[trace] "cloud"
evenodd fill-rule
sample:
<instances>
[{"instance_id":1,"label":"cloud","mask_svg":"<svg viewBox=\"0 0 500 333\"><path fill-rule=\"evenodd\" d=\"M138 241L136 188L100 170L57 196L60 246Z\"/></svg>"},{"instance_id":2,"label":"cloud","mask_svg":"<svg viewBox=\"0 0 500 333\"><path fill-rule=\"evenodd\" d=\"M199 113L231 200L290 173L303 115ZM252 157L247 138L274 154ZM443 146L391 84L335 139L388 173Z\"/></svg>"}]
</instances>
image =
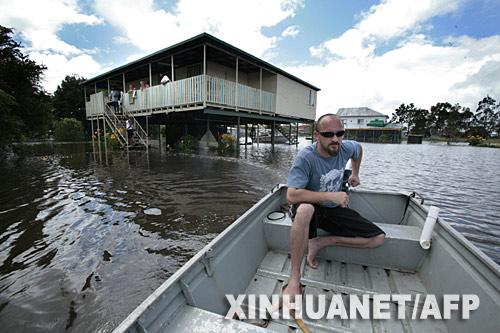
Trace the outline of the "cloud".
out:
<instances>
[{"instance_id":1,"label":"cloud","mask_svg":"<svg viewBox=\"0 0 500 333\"><path fill-rule=\"evenodd\" d=\"M0 0L0 6L2 10L0 14L0 21L2 25L9 27L15 27L16 31L21 34L23 40L29 43L28 49L34 52L50 50L54 52L59 52L65 54L76 54L81 53L78 49L62 41L57 35L64 25L73 24L82 24L91 25L102 24L103 20L93 15L86 15L81 13L76 0L58 0L48 1L32 0L18 1Z\"/></svg>"},{"instance_id":2,"label":"cloud","mask_svg":"<svg viewBox=\"0 0 500 333\"><path fill-rule=\"evenodd\" d=\"M286 37L290 36L295 37L299 32L299 26L295 25L296 26L290 26L288 27L282 32L281 37Z\"/></svg>"},{"instance_id":3,"label":"cloud","mask_svg":"<svg viewBox=\"0 0 500 333\"><path fill-rule=\"evenodd\" d=\"M0 21L3 26L15 28L15 33L22 38L24 48L23 53L27 54L33 60L48 67L45 73L46 81L44 85L45 89L50 92L54 91L67 74L71 73L80 74L99 73L100 69L98 64L88 55L86 50L82 50L60 39L58 35L65 25L72 25L76 24L93 25L103 24L103 20L97 16L83 14L76 0L54 0L50 1L32 0L16 1L0 0ZM95 54L95 50L88 52Z\"/></svg>"},{"instance_id":4,"label":"cloud","mask_svg":"<svg viewBox=\"0 0 500 333\"><path fill-rule=\"evenodd\" d=\"M429 19L439 15L443 15L456 10L461 1L457 0L428 0L410 1L388 0L377 5L373 5L370 10L361 14L362 19L354 28L347 30L342 36L327 41L318 47L311 47L311 55L323 58L328 56L339 57L356 57L361 58L373 55L377 45L395 39L399 39L413 35L425 29L424 25Z\"/></svg>"},{"instance_id":5,"label":"cloud","mask_svg":"<svg viewBox=\"0 0 500 333\"><path fill-rule=\"evenodd\" d=\"M134 0L97 0L95 6L96 12L119 31L123 32L122 41L126 40L143 51L150 52L164 48L204 32L209 33L237 47L244 48L259 57L263 57L276 46L277 36L266 37L261 31L263 27L273 26L289 17L293 17L298 9L304 7L304 0L265 0L255 1L217 0L209 1L181 0L169 11L157 8L152 0L138 2Z\"/></svg>"},{"instance_id":6,"label":"cloud","mask_svg":"<svg viewBox=\"0 0 500 333\"><path fill-rule=\"evenodd\" d=\"M83 54L69 58L61 54L52 54L37 52L32 52L29 58L40 64L45 65L49 70L45 72L44 79L45 82L44 87L49 91L55 91L57 87L67 75L75 75L84 76L83 73L100 73L103 69L101 64L97 62L89 55Z\"/></svg>"},{"instance_id":7,"label":"cloud","mask_svg":"<svg viewBox=\"0 0 500 333\"><path fill-rule=\"evenodd\" d=\"M152 0L96 0L92 9L96 13L88 15L83 13L83 9L77 0L36 0L16 1L0 0L1 9L0 20L2 25L14 27L21 37L28 55L35 61L40 61L49 68L46 72L47 81L44 86L49 92L54 90L66 74L62 69L75 70L71 65L84 61L88 62L79 74L86 77L96 75L103 70L93 58L83 55L96 55L96 50L83 50L61 39L58 34L65 26L81 24L88 25L107 25L119 31L112 41L118 45L131 45L136 55L145 55L205 32L209 33L237 47L247 50L259 57L272 57L279 36L267 36L262 33L262 28L273 26L286 19L294 16L297 10L304 7L304 0L261 0L257 1L225 0L202 1L192 0L179 0L171 9L162 9ZM298 31L292 27L287 33L294 36ZM130 55L128 59L135 59L139 56Z\"/></svg>"},{"instance_id":8,"label":"cloud","mask_svg":"<svg viewBox=\"0 0 500 333\"><path fill-rule=\"evenodd\" d=\"M339 37L310 48L311 55L323 59L323 65L294 67L286 69L323 89L318 96L317 116L330 112L336 112L341 107L367 106L389 115L402 103L415 103L417 107L429 108L439 102L457 103L474 109L478 101L488 94L500 97L500 85L497 80L500 60L500 35L476 39L470 37L448 38L441 46L434 42L427 33L432 28L425 25L430 18L455 11L459 6L461 1L393 1L389 0L370 8L368 12L362 13L360 22ZM376 52L377 48L385 45L392 40L397 40L396 46L385 52Z\"/></svg>"}]
</instances>

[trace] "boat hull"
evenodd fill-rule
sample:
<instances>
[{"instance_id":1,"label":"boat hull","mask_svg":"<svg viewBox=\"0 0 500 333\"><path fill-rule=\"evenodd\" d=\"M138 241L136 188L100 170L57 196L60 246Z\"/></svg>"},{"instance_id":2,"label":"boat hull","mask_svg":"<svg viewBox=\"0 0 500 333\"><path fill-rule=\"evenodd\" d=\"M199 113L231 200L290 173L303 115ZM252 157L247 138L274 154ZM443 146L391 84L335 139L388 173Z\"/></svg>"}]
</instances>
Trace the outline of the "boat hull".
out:
<instances>
[{"instance_id":1,"label":"boat hull","mask_svg":"<svg viewBox=\"0 0 500 333\"><path fill-rule=\"evenodd\" d=\"M321 320L303 319L306 324L316 332L349 331L361 332L385 330L389 332L420 331L496 331L500 325L498 314L500 307L500 268L440 218L432 234L433 241L429 251L419 247L419 237L427 215L427 208L406 194L363 191L352 191L350 206L383 228L387 232L386 243L377 249L325 248L318 255L320 266L315 270L303 265L304 274L301 281L305 286L305 295L325 295L330 301L333 295L368 295L372 300L374 295L391 294L410 294L414 300L417 294L423 298L432 293L439 301L447 294L473 294L479 297L480 305L467 320L461 319L459 311L452 312L451 318L444 320L426 320L412 319L413 307L408 305L406 318L399 320L394 303L389 309L393 315L390 320ZM281 205L286 202L286 187L281 187L266 196L246 212L191 259L151 295L117 327L116 332L199 331L239 331L244 330L259 331L263 328L247 324L250 320L242 321L224 318L231 305L225 295L260 294L270 296L279 293L290 273L289 245L290 219L268 220L268 214L279 210ZM294 320L277 319L271 322L267 329L281 331L298 326ZM418 302L417 307L421 309L423 304Z\"/></svg>"}]
</instances>

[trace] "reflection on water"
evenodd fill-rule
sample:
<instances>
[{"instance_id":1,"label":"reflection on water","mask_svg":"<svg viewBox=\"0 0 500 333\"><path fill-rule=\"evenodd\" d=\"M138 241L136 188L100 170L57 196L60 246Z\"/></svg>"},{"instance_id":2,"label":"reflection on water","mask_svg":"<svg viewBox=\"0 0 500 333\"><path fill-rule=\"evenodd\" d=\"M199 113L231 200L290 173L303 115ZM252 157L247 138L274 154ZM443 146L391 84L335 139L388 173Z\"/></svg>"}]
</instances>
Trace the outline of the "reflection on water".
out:
<instances>
[{"instance_id":1,"label":"reflection on water","mask_svg":"<svg viewBox=\"0 0 500 333\"><path fill-rule=\"evenodd\" d=\"M0 319L5 331L60 331L67 329L74 331L110 331L132 310L186 261L278 183L285 183L294 156L306 143L302 141L300 147L279 145L273 150L265 143L241 151L241 158L160 153L152 149L148 155L140 151L93 154L92 148L84 144L38 144L22 146L21 157L0 162ZM441 216L495 260L500 263L500 201L497 170L500 163L500 150L430 144L418 145L391 145L363 144L364 151L361 175L362 189L417 191L426 198L426 203L441 206Z\"/></svg>"}]
</instances>

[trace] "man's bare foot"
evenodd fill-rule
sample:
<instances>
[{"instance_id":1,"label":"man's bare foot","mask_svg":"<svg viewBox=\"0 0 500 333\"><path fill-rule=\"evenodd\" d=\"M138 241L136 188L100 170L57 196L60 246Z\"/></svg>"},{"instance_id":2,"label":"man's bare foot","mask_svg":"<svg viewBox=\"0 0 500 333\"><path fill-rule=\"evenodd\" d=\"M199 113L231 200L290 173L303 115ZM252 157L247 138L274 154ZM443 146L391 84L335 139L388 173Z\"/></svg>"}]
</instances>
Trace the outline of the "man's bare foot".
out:
<instances>
[{"instance_id":1,"label":"man's bare foot","mask_svg":"<svg viewBox=\"0 0 500 333\"><path fill-rule=\"evenodd\" d=\"M317 238L313 238L309 240L308 244L308 248L307 263L311 268L315 269L317 268L319 264L317 260L316 261L316 256L319 251L321 248L320 246Z\"/></svg>"},{"instance_id":2,"label":"man's bare foot","mask_svg":"<svg viewBox=\"0 0 500 333\"><path fill-rule=\"evenodd\" d=\"M301 295L301 287L300 283L298 283L290 281L284 288L283 293L282 291L283 297L283 301L288 303L289 304L285 304L291 309L290 304L291 304L295 303L295 299L296 295Z\"/></svg>"}]
</instances>

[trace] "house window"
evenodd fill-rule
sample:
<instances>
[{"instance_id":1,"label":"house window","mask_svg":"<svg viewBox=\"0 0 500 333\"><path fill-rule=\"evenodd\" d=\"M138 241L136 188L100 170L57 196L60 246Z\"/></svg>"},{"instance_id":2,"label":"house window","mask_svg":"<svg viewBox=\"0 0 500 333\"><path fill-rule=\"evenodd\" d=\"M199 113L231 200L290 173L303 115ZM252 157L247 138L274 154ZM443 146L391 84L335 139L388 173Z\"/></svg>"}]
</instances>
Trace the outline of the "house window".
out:
<instances>
[{"instance_id":1,"label":"house window","mask_svg":"<svg viewBox=\"0 0 500 333\"><path fill-rule=\"evenodd\" d=\"M357 122L359 124L363 124L364 120L365 119L358 119Z\"/></svg>"},{"instance_id":2,"label":"house window","mask_svg":"<svg viewBox=\"0 0 500 333\"><path fill-rule=\"evenodd\" d=\"M315 91L308 89L307 92L307 105L309 105L314 106L315 100Z\"/></svg>"}]
</instances>

